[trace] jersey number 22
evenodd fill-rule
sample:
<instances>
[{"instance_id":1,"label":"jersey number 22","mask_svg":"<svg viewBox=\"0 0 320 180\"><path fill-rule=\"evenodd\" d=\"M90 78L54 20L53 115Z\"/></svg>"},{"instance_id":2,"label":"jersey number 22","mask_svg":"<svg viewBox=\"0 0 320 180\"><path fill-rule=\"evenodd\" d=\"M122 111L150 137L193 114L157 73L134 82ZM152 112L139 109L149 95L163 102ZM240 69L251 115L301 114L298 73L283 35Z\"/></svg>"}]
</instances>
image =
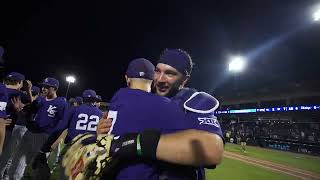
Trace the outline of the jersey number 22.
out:
<instances>
[{"instance_id":1,"label":"jersey number 22","mask_svg":"<svg viewBox=\"0 0 320 180\"><path fill-rule=\"evenodd\" d=\"M96 131L97 125L99 121L99 116L95 115L88 116L87 114L79 114L78 116L78 120L76 125L76 129L79 130L85 130L92 131ZM89 124L88 122L89 119Z\"/></svg>"}]
</instances>

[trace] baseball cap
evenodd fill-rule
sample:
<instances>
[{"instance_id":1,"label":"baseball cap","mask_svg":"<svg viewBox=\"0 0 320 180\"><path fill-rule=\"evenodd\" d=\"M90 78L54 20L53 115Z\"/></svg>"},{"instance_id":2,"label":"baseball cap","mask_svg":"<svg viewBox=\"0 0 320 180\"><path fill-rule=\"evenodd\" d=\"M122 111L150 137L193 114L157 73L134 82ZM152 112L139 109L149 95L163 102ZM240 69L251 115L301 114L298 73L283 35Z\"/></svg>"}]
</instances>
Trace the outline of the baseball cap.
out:
<instances>
[{"instance_id":1,"label":"baseball cap","mask_svg":"<svg viewBox=\"0 0 320 180\"><path fill-rule=\"evenodd\" d=\"M40 92L40 88L36 86L32 86L31 91L33 92L31 93L39 94Z\"/></svg>"},{"instance_id":2,"label":"baseball cap","mask_svg":"<svg viewBox=\"0 0 320 180\"><path fill-rule=\"evenodd\" d=\"M135 59L130 62L126 72L127 77L130 78L139 78L153 80L154 78L154 72L155 68L153 64L148 60L143 58L139 58Z\"/></svg>"},{"instance_id":3,"label":"baseball cap","mask_svg":"<svg viewBox=\"0 0 320 180\"><path fill-rule=\"evenodd\" d=\"M96 98L96 96L97 96L95 91L91 89L89 89L85 90L82 94L82 97L85 98Z\"/></svg>"},{"instance_id":4,"label":"baseball cap","mask_svg":"<svg viewBox=\"0 0 320 180\"><path fill-rule=\"evenodd\" d=\"M47 86L54 87L58 89L59 87L59 81L57 79L49 77L45 78L43 82L40 84L43 86Z\"/></svg>"},{"instance_id":5,"label":"baseball cap","mask_svg":"<svg viewBox=\"0 0 320 180\"><path fill-rule=\"evenodd\" d=\"M75 98L75 102L79 103L77 104L82 104L83 102L83 98L79 96L78 96L76 97Z\"/></svg>"},{"instance_id":6,"label":"baseball cap","mask_svg":"<svg viewBox=\"0 0 320 180\"><path fill-rule=\"evenodd\" d=\"M100 102L102 102L102 97L100 95L96 95L96 99Z\"/></svg>"},{"instance_id":7,"label":"baseball cap","mask_svg":"<svg viewBox=\"0 0 320 180\"><path fill-rule=\"evenodd\" d=\"M8 74L7 73L6 79L12 80L21 81L25 80L25 76L23 74L16 72L12 72Z\"/></svg>"},{"instance_id":8,"label":"baseball cap","mask_svg":"<svg viewBox=\"0 0 320 180\"><path fill-rule=\"evenodd\" d=\"M185 51L181 49L165 49L161 55L160 56L158 63L161 63L169 65L173 67L179 71L181 73L186 76L186 75L188 76L191 74L193 66L192 60L189 54Z\"/></svg>"}]
</instances>

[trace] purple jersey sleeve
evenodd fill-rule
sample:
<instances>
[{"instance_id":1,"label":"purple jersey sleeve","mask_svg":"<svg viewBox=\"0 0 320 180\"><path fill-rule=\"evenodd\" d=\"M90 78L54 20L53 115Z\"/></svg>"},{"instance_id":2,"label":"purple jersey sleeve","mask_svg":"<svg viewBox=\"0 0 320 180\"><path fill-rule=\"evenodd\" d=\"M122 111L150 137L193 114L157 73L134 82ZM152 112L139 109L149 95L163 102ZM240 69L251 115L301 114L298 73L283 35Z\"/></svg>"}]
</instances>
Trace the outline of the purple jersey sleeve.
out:
<instances>
[{"instance_id":1,"label":"purple jersey sleeve","mask_svg":"<svg viewBox=\"0 0 320 180\"><path fill-rule=\"evenodd\" d=\"M0 118L6 118L6 109L8 98L8 96L5 85L1 83L0 84Z\"/></svg>"},{"instance_id":2,"label":"purple jersey sleeve","mask_svg":"<svg viewBox=\"0 0 320 180\"><path fill-rule=\"evenodd\" d=\"M65 114L63 120L59 122L58 126L57 126L56 130L63 130L68 128L70 122L73 115L75 111L75 107L69 107L65 112Z\"/></svg>"}]
</instances>

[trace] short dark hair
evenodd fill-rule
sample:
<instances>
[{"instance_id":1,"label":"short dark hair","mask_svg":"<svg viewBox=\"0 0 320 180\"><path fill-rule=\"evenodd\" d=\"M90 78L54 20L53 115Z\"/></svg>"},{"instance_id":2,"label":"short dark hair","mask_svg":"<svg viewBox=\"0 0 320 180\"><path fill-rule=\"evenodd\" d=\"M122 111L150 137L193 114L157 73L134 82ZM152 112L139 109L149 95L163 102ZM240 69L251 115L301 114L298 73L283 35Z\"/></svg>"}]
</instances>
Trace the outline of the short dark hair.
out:
<instances>
[{"instance_id":1,"label":"short dark hair","mask_svg":"<svg viewBox=\"0 0 320 180\"><path fill-rule=\"evenodd\" d=\"M16 85L21 82L23 81L19 80L14 80L6 78L5 77L4 82L6 85Z\"/></svg>"},{"instance_id":2,"label":"short dark hair","mask_svg":"<svg viewBox=\"0 0 320 180\"><path fill-rule=\"evenodd\" d=\"M97 99L93 98L83 97L83 103L92 103L97 102Z\"/></svg>"}]
</instances>

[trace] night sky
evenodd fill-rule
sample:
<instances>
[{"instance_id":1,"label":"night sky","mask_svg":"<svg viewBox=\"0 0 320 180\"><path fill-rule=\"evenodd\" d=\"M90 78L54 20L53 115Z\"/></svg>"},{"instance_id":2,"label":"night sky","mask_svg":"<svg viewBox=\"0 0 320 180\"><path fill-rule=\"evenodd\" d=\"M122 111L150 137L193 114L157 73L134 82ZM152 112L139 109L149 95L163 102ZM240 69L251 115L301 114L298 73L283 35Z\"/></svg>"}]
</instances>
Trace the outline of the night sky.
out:
<instances>
[{"instance_id":1,"label":"night sky","mask_svg":"<svg viewBox=\"0 0 320 180\"><path fill-rule=\"evenodd\" d=\"M114 92L125 85L124 75L128 62L134 58L141 57L147 58L155 64L161 51L166 48L181 48L189 52L194 60L195 66L189 86L209 92L232 88L234 77L227 72L228 56L234 54L240 54L248 57L247 69L236 76L238 88L248 91L266 86L274 86L288 82L297 82L313 80L319 85L320 51L320 23L311 23L311 8L320 5L320 1L312 0L250 0L168 1L84 1L80 0L30 1L7 0L1 3L0 45L6 49L5 56L7 71L17 71L25 74L28 79L32 80L35 84L48 76L55 77L60 80L59 94L64 96L67 85L65 81L65 75L74 74L78 81L70 87L70 96L79 95L85 89L90 88L96 90L107 102Z\"/></svg>"}]
</instances>

